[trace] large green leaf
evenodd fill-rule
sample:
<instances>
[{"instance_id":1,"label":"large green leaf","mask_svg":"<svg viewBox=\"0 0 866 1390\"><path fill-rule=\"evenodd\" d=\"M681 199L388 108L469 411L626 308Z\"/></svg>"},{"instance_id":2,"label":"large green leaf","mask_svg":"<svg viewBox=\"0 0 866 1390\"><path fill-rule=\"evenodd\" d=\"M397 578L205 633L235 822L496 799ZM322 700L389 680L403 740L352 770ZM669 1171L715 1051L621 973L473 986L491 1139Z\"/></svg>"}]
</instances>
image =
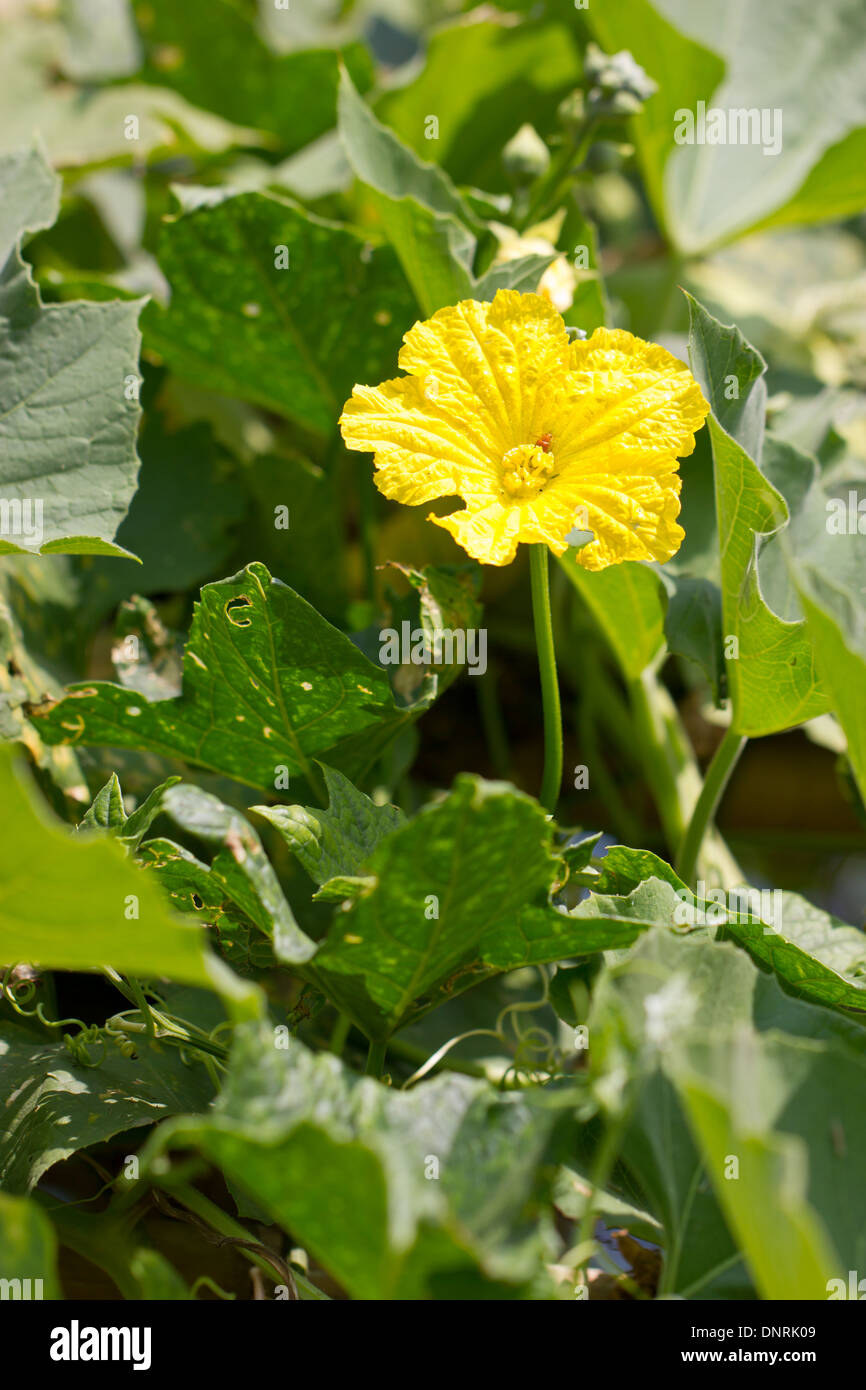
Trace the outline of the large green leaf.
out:
<instances>
[{"instance_id":1,"label":"large green leaf","mask_svg":"<svg viewBox=\"0 0 866 1390\"><path fill-rule=\"evenodd\" d=\"M560 1110L540 1093L502 1094L483 1082L449 1074L407 1092L395 1092L345 1069L335 1057L312 1054L294 1040L288 1052L275 1048L271 1034L246 1027L238 1030L226 1085L208 1119L179 1119L160 1127L144 1161L177 1146L199 1149L309 1250L354 1299L446 1297L519 1297L525 1280L541 1272L542 1241L534 1216L548 1177L544 1164Z\"/></svg>"},{"instance_id":2,"label":"large green leaf","mask_svg":"<svg viewBox=\"0 0 866 1390\"><path fill-rule=\"evenodd\" d=\"M590 7L588 19L605 48L629 48L661 88L634 123L640 158L657 214L680 251L699 252L760 226L844 217L861 209L866 198L866 110L859 70L865 20L858 0L828 0L817 15L809 0L772 0L736 13L683 0L624 0L620 5ZM724 141L678 144L674 132L683 129L684 112L696 115L698 100L711 110L765 113L766 137ZM773 144L773 112L779 141ZM776 151L766 155L763 144Z\"/></svg>"},{"instance_id":3,"label":"large green leaf","mask_svg":"<svg viewBox=\"0 0 866 1390\"><path fill-rule=\"evenodd\" d=\"M140 301L93 304L81 302L45 307L19 250L24 232L52 224L57 208L57 182L37 150L0 160L0 200L4 204L0 231L0 358L4 364L0 386L0 554L20 551L126 555L114 539L135 490L138 466L134 440L140 412L137 399Z\"/></svg>"},{"instance_id":4,"label":"large green leaf","mask_svg":"<svg viewBox=\"0 0 866 1390\"><path fill-rule=\"evenodd\" d=\"M356 856L351 877L334 877L326 895L354 900L340 913L306 973L371 1037L384 1038L407 1021L493 975L518 968L629 946L641 932L658 923L672 927L680 901L674 885L650 874L622 895L593 891L569 911L555 907L550 894L566 876L565 865L553 848L552 828L537 803L507 785L460 776L448 797L423 809L409 824L393 830L364 858Z\"/></svg>"},{"instance_id":5,"label":"large green leaf","mask_svg":"<svg viewBox=\"0 0 866 1390\"><path fill-rule=\"evenodd\" d=\"M791 513L784 496L767 478L760 465L763 424L763 362L734 328L725 328L689 295L691 366L712 408L708 423L713 453L721 566L722 607L728 689L732 703L732 728L748 736L766 735L808 719L826 710L827 702L819 686L811 644L803 620L789 621L779 616L769 605L762 590L759 569L761 551L788 523Z\"/></svg>"},{"instance_id":6,"label":"large green leaf","mask_svg":"<svg viewBox=\"0 0 866 1390\"><path fill-rule=\"evenodd\" d=\"M150 307L143 319L146 346L156 349L177 373L213 390L261 405L320 434L333 434L341 408L356 381L375 381L392 374L401 336L413 317L412 302L394 255L388 248L370 248L359 234L343 226L316 218L278 197L257 192L235 194L223 190L178 188L182 212L163 226L158 258L173 291L169 308Z\"/></svg>"},{"instance_id":7,"label":"large green leaf","mask_svg":"<svg viewBox=\"0 0 866 1390\"><path fill-rule=\"evenodd\" d=\"M459 778L450 795L383 840L368 860L367 871L376 884L356 901L349 913L340 913L310 970L320 987L372 1037L385 1038L399 1026L415 1003L462 965L483 936L516 921L527 904L549 890L557 863L550 850L551 831L538 804L500 783L485 784L469 776Z\"/></svg>"},{"instance_id":8,"label":"large green leaf","mask_svg":"<svg viewBox=\"0 0 866 1390\"><path fill-rule=\"evenodd\" d=\"M158 887L126 858L122 846L98 835L73 839L66 829L49 819L16 770L9 749L0 749L0 797L7 817L3 856L0 862L0 962L33 961L48 969L97 970L106 964L124 972L146 976L165 976L218 989L241 1000L252 998L219 962L208 954L203 932L174 920Z\"/></svg>"},{"instance_id":9,"label":"large green leaf","mask_svg":"<svg viewBox=\"0 0 866 1390\"><path fill-rule=\"evenodd\" d=\"M220 772L269 792L286 787L288 774L301 773L316 785L312 761L320 756L357 776L370 766L395 735L423 711L457 673L457 666L435 668L435 674L413 665L408 694L396 695L385 672L289 587L272 578L264 565L254 564L232 578L203 588L184 655L184 692L174 700L147 701L125 688L100 681L74 687L63 701L34 713L39 734L50 744L105 744L156 752ZM433 570L408 575L419 592L413 615L424 629L475 627L478 605L460 581Z\"/></svg>"},{"instance_id":10,"label":"large green leaf","mask_svg":"<svg viewBox=\"0 0 866 1390\"><path fill-rule=\"evenodd\" d=\"M33 1187L53 1164L123 1131L154 1123L171 1114L207 1109L213 1097L213 1083L201 1062L182 1062L177 1050L138 1045L136 1058L128 1058L110 1044L98 1065L82 1065L62 1042L49 1038L36 1038L28 1029L5 1024L0 1039L0 1057L8 1101L0 1144L0 1188L19 1193ZM94 1061L100 1048L93 1046Z\"/></svg>"},{"instance_id":11,"label":"large green leaf","mask_svg":"<svg viewBox=\"0 0 866 1390\"><path fill-rule=\"evenodd\" d=\"M56 1299L61 1296L56 1267L56 1238L49 1219L31 1199L0 1192L0 1254L4 1279L31 1280L31 1297L38 1286L43 1298ZM41 1280L40 1286L33 1284L35 1280Z\"/></svg>"},{"instance_id":12,"label":"large green leaf","mask_svg":"<svg viewBox=\"0 0 866 1390\"><path fill-rule=\"evenodd\" d=\"M782 1002L769 1013L770 1033L756 1032L759 1017L765 1016L768 981L728 945L652 933L608 969L596 992L595 1013L590 1022L590 1061L599 1080L613 1067L623 1074L624 1050L641 1056L645 1082L636 1081L637 1098L622 1158L665 1222L667 1252L662 1291L714 1296L707 1284L736 1265L738 1245L764 1298L826 1298L828 1277L840 1276L863 1259L860 1170L866 1131L854 1122L850 1106L839 1113L839 1095L858 1095L864 1080L862 1049L849 1048L843 1034L827 1034L825 1010ZM692 1129L701 1154L690 1159L681 1135L684 1117ZM707 1178L737 1243L726 1237L707 1187ZM788 1025L797 1036L777 1032Z\"/></svg>"}]
</instances>

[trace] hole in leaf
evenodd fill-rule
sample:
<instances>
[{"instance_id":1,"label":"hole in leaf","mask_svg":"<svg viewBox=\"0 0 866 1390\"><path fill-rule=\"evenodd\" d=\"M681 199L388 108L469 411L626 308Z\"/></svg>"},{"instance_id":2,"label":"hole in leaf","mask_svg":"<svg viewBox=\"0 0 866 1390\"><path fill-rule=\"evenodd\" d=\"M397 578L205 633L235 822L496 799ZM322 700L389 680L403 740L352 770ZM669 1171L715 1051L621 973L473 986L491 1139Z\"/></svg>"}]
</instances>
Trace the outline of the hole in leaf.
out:
<instances>
[{"instance_id":1,"label":"hole in leaf","mask_svg":"<svg viewBox=\"0 0 866 1390\"><path fill-rule=\"evenodd\" d=\"M232 624L239 627L246 627L251 625L251 616L236 616L241 610L252 607L251 600L245 596L239 596L230 600L225 607L225 612L227 617Z\"/></svg>"}]
</instances>

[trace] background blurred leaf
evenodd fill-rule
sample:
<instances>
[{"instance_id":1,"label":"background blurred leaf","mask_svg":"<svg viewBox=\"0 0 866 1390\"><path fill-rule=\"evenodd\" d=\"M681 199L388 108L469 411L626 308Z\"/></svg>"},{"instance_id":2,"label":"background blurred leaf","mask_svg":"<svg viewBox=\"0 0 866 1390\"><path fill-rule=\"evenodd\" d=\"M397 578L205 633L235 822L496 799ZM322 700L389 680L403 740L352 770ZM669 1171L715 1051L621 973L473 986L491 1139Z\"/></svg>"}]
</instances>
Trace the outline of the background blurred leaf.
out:
<instances>
[{"instance_id":1,"label":"background blurred leaf","mask_svg":"<svg viewBox=\"0 0 866 1390\"><path fill-rule=\"evenodd\" d=\"M491 298L497 288L534 289L550 259L537 256L522 257L490 268L480 280L473 275L477 234L481 229L473 210L438 166L422 161L389 129L381 124L356 91L346 71L342 71L339 101L339 130L348 159L401 262L424 316L429 316L442 307L468 297Z\"/></svg>"},{"instance_id":2,"label":"background blurred leaf","mask_svg":"<svg viewBox=\"0 0 866 1390\"><path fill-rule=\"evenodd\" d=\"M859 76L859 58L864 39L864 16L857 0L829 0L817 16L809 0L770 0L754 13L743 11L737 20L710 5L695 6L690 0L626 0L618 6L596 7L587 17L605 49L628 48L661 88L633 123L643 170L657 215L679 250L694 254L760 226L847 216L861 209L866 198L866 105ZM715 108L782 112L781 150L768 157L759 143L676 145L677 112L696 111L698 99Z\"/></svg>"},{"instance_id":3,"label":"background blurred leaf","mask_svg":"<svg viewBox=\"0 0 866 1390\"><path fill-rule=\"evenodd\" d=\"M181 7L168 0L143 0L135 5L138 23L145 40L145 65L140 79L175 90L192 105L218 113L220 117L243 126L261 128L276 136L282 152L291 154L329 130L335 125L339 54L331 48L308 48L279 56L273 53L258 34L248 10L231 0L189 0ZM347 45L341 56L359 89L367 90L373 77L368 53L360 43ZM232 82L225 82L228 71L233 73Z\"/></svg>"},{"instance_id":4,"label":"background blurred leaf","mask_svg":"<svg viewBox=\"0 0 866 1390\"><path fill-rule=\"evenodd\" d=\"M3 1278L38 1279L42 1280L42 1298L57 1299L61 1296L56 1267L56 1239L49 1219L32 1200L0 1192L0 1246L3 1252Z\"/></svg>"},{"instance_id":5,"label":"background blurred leaf","mask_svg":"<svg viewBox=\"0 0 866 1390\"><path fill-rule=\"evenodd\" d=\"M525 121L544 132L553 122L558 101L579 84L582 68L573 38L565 25L545 20L518 24L491 8L477 10L431 33L423 70L408 84L385 93L376 104L377 115L419 156L436 159L456 182L497 190L507 187L499 152ZM438 120L438 136L430 139L430 116Z\"/></svg>"},{"instance_id":6,"label":"background blurred leaf","mask_svg":"<svg viewBox=\"0 0 866 1390\"><path fill-rule=\"evenodd\" d=\"M88 85L80 89L70 82L57 82L57 73L68 61L77 69L95 59L91 44L71 46L66 28L49 16L31 13L0 16L0 88L3 94L0 127L0 152L6 153L30 146L37 133L54 165L79 167L119 160L132 162L158 155L223 151L234 145L261 145L263 138L257 131L235 126L218 116L198 110L173 91L136 83L108 86ZM126 119L130 114L138 118L137 138L130 138Z\"/></svg>"},{"instance_id":7,"label":"background blurred leaf","mask_svg":"<svg viewBox=\"0 0 866 1390\"><path fill-rule=\"evenodd\" d=\"M19 780L8 749L0 749L0 791L9 817L0 874L0 961L9 962L37 960L44 969L94 970L103 965L141 976L163 975L231 992L233 985L228 973L207 955L203 934L172 919L161 891L127 860L120 846L99 836L75 841L59 823L51 823L29 789ZM138 917L125 916L134 904Z\"/></svg>"},{"instance_id":8,"label":"background blurred leaf","mask_svg":"<svg viewBox=\"0 0 866 1390\"><path fill-rule=\"evenodd\" d=\"M608 642L624 674L629 678L637 678L656 656L662 646L665 607L659 578L651 568L635 562L626 562L595 573L590 573L577 564L570 550L560 560L561 567L590 610Z\"/></svg>"},{"instance_id":9,"label":"background blurred leaf","mask_svg":"<svg viewBox=\"0 0 866 1390\"><path fill-rule=\"evenodd\" d=\"M57 207L56 181L37 150L0 161L0 196L5 204L0 249L0 352L5 366L0 393L0 485L4 501L0 532L0 553L23 551L126 555L114 539L134 491L138 469L135 440L140 411L137 399L140 302L96 305L81 303L45 307L19 250L24 231L50 224ZM135 383L135 395L129 396L129 382Z\"/></svg>"}]
</instances>

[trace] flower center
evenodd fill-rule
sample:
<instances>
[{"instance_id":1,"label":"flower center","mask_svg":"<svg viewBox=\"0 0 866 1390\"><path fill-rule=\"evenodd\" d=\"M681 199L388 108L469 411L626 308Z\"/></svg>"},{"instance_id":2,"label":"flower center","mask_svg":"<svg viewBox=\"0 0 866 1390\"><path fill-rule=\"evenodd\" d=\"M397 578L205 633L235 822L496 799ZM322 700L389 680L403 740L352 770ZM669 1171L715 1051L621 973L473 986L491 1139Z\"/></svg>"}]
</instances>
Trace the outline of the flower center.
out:
<instances>
[{"instance_id":1,"label":"flower center","mask_svg":"<svg viewBox=\"0 0 866 1390\"><path fill-rule=\"evenodd\" d=\"M549 450L549 436L543 436L536 444L519 445L507 451L503 456L501 485L504 491L514 499L523 500L535 498L555 472L555 462L553 454Z\"/></svg>"}]
</instances>

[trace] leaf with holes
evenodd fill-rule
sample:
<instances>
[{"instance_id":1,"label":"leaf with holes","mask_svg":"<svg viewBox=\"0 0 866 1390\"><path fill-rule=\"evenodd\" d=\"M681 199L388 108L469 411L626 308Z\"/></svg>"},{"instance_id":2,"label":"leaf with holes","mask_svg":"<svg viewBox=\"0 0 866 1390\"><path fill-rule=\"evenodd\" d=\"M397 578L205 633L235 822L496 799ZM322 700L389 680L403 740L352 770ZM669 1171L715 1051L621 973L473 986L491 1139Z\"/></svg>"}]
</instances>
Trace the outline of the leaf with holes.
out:
<instances>
[{"instance_id":1,"label":"leaf with holes","mask_svg":"<svg viewBox=\"0 0 866 1390\"><path fill-rule=\"evenodd\" d=\"M434 668L433 672L414 666L398 668L393 689L384 668L373 663L351 639L330 624L297 593L271 576L263 565L253 564L236 576L202 589L185 652L183 693L176 699L149 701L120 686L100 682L72 687L65 700L33 712L36 726L47 743L120 746L156 752L222 773L269 792L288 785L289 774L301 774L316 786L315 759L321 757L354 776L369 768L391 740L419 714L457 674L457 665ZM414 614L425 629L474 628L479 613L473 597L460 580L434 570L407 574L416 591Z\"/></svg>"}]
</instances>

